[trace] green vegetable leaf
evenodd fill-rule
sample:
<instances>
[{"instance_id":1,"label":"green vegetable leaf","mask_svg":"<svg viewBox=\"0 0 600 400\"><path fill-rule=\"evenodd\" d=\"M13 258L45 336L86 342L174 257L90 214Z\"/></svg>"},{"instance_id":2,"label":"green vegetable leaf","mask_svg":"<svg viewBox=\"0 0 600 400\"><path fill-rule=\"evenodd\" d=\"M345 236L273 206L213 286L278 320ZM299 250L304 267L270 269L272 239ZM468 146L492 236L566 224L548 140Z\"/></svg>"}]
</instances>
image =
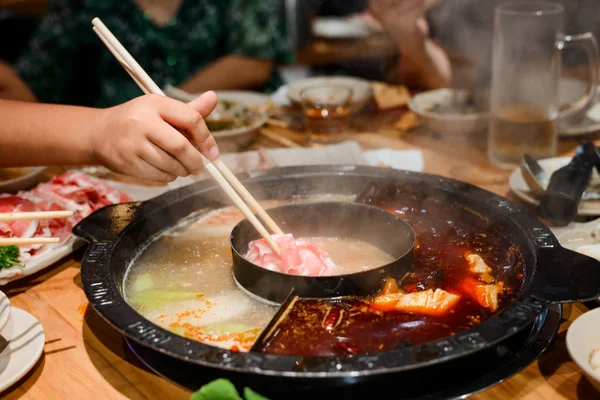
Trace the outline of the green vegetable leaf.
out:
<instances>
[{"instance_id":1,"label":"green vegetable leaf","mask_svg":"<svg viewBox=\"0 0 600 400\"><path fill-rule=\"evenodd\" d=\"M245 387L244 390L244 396L245 400L270 400L265 397L258 394L247 387Z\"/></svg>"},{"instance_id":2,"label":"green vegetable leaf","mask_svg":"<svg viewBox=\"0 0 600 400\"><path fill-rule=\"evenodd\" d=\"M244 399L241 398L234 385L228 379L218 379L203 386L196 392L192 396L190 400L269 400L269 399L260 395L245 386L244 391Z\"/></svg>"},{"instance_id":3,"label":"green vegetable leaf","mask_svg":"<svg viewBox=\"0 0 600 400\"><path fill-rule=\"evenodd\" d=\"M0 246L0 269L9 268L16 266L21 267L25 265L19 264L18 260L19 254L19 248L16 246Z\"/></svg>"},{"instance_id":4,"label":"green vegetable leaf","mask_svg":"<svg viewBox=\"0 0 600 400\"><path fill-rule=\"evenodd\" d=\"M134 283L133 287L135 292L142 292L153 288L153 281L149 273L145 273L137 278Z\"/></svg>"},{"instance_id":5,"label":"green vegetable leaf","mask_svg":"<svg viewBox=\"0 0 600 400\"><path fill-rule=\"evenodd\" d=\"M218 379L203 386L196 392L192 395L191 400L244 400L239 395L234 385L229 381L225 379Z\"/></svg>"}]
</instances>

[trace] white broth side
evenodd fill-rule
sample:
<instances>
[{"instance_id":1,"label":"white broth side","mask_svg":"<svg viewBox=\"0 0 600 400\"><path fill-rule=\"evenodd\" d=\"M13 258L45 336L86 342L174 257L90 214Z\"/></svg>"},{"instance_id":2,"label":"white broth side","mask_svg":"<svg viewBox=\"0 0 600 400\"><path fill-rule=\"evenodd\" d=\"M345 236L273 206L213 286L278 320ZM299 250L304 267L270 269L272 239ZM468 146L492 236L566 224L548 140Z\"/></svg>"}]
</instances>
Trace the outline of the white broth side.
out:
<instances>
[{"instance_id":1,"label":"white broth side","mask_svg":"<svg viewBox=\"0 0 600 400\"><path fill-rule=\"evenodd\" d=\"M243 351L249 350L261 331L276 313L277 308L250 298L237 287L232 276L232 260L229 238L230 233L238 219L231 208L221 210L222 214L232 218L212 218L218 213L210 212L212 222L204 223L206 215L184 229L176 228L164 234L148 246L130 267L124 284L126 301L138 312L152 322L174 333L215 346ZM357 272L389 263L393 259L390 255L365 242L355 240L322 238L305 238L323 247L332 257L344 274Z\"/></svg>"}]
</instances>

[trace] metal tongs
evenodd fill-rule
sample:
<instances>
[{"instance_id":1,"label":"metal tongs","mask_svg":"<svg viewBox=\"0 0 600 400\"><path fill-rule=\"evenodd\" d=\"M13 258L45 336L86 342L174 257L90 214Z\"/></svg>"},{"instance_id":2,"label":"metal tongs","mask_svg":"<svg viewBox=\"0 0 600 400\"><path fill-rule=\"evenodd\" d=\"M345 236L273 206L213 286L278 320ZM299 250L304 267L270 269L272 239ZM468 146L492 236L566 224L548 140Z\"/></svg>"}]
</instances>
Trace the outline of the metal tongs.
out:
<instances>
[{"instance_id":1,"label":"metal tongs","mask_svg":"<svg viewBox=\"0 0 600 400\"><path fill-rule=\"evenodd\" d=\"M594 168L600 171L600 156L596 147L593 143L584 141L577 147L574 157L568 164L552 173L549 178L547 173L530 154L524 154L521 161L521 169L524 179L530 188L533 194L540 198L540 211L543 217L555 225L564 227L577 217L580 200L600 199L600 193L596 191L587 191Z\"/></svg>"}]
</instances>

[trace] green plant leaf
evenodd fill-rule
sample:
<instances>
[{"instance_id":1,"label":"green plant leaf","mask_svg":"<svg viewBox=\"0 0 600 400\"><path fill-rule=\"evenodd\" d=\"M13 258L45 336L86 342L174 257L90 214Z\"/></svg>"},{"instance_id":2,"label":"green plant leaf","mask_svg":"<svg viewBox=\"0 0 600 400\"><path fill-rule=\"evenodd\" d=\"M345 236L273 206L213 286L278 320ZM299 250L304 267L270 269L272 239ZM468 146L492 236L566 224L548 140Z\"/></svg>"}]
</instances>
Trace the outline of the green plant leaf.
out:
<instances>
[{"instance_id":1,"label":"green plant leaf","mask_svg":"<svg viewBox=\"0 0 600 400\"><path fill-rule=\"evenodd\" d=\"M244 396L245 400L269 400L269 399L265 397L260 395L249 388L245 386L244 391Z\"/></svg>"},{"instance_id":2,"label":"green plant leaf","mask_svg":"<svg viewBox=\"0 0 600 400\"><path fill-rule=\"evenodd\" d=\"M218 379L203 386L196 392L192 395L191 400L244 400L239 395L234 385L229 381L225 379Z\"/></svg>"}]
</instances>

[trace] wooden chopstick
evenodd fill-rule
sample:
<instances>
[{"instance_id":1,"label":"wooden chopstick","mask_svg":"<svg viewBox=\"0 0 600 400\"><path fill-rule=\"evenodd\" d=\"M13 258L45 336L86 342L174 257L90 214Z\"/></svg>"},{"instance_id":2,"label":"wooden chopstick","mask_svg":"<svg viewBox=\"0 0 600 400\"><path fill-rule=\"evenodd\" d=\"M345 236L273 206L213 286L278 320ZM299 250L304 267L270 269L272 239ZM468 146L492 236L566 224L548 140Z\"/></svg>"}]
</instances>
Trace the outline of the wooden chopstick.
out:
<instances>
[{"instance_id":1,"label":"wooden chopstick","mask_svg":"<svg viewBox=\"0 0 600 400\"><path fill-rule=\"evenodd\" d=\"M145 86L142 82L140 82L124 59L123 59L119 53L105 37L99 31L96 27L93 27L93 30L115 57L123 67L130 76L142 90L146 94L150 94L151 90Z\"/></svg>"},{"instance_id":2,"label":"wooden chopstick","mask_svg":"<svg viewBox=\"0 0 600 400\"><path fill-rule=\"evenodd\" d=\"M255 211L272 230L275 234L282 234L283 232L276 224L227 167L220 159L211 162L202 155L203 162L206 169L240 210L268 243L275 252L280 256L280 249L274 241L269 233L252 212L244 200L253 207ZM94 30L104 43L143 91L165 96L163 92L123 46L97 16L92 22Z\"/></svg>"},{"instance_id":3,"label":"wooden chopstick","mask_svg":"<svg viewBox=\"0 0 600 400\"><path fill-rule=\"evenodd\" d=\"M43 238L37 237L32 237L30 238L0 238L0 246L21 245L49 244L58 243L60 242L60 238L56 237Z\"/></svg>"},{"instance_id":4,"label":"wooden chopstick","mask_svg":"<svg viewBox=\"0 0 600 400\"><path fill-rule=\"evenodd\" d=\"M273 119L272 117L267 119L267 124L283 128L287 128L289 127L289 123L285 121L274 118Z\"/></svg>"},{"instance_id":5,"label":"wooden chopstick","mask_svg":"<svg viewBox=\"0 0 600 400\"><path fill-rule=\"evenodd\" d=\"M299 144L276 133L266 128L262 128L259 130L260 134L273 141L287 147L294 148L303 148L303 146L299 145Z\"/></svg>"},{"instance_id":6,"label":"wooden chopstick","mask_svg":"<svg viewBox=\"0 0 600 400\"><path fill-rule=\"evenodd\" d=\"M24 220L53 219L60 218L68 218L73 216L73 211L47 211L45 212L20 212L4 213L0 213L0 222Z\"/></svg>"}]
</instances>

